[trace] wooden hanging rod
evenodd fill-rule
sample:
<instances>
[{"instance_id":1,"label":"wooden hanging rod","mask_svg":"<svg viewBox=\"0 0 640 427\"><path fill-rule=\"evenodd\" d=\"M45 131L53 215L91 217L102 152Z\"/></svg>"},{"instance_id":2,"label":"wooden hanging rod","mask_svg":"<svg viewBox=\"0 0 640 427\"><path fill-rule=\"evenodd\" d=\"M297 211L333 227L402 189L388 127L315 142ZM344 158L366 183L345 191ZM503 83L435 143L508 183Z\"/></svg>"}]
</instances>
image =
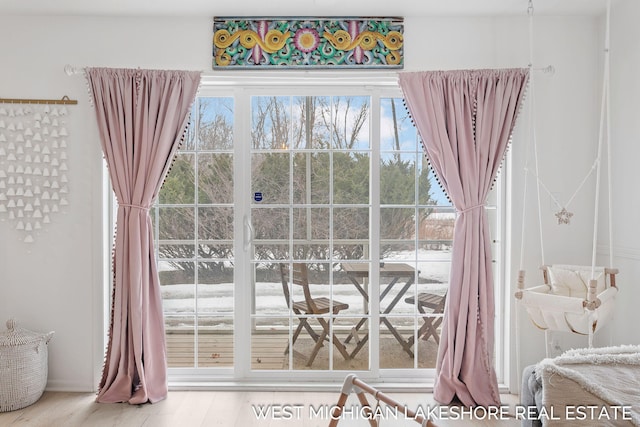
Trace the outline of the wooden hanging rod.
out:
<instances>
[{"instance_id":1,"label":"wooden hanging rod","mask_svg":"<svg viewBox=\"0 0 640 427\"><path fill-rule=\"evenodd\" d=\"M51 104L74 105L78 103L78 101L69 99L69 97L65 95L60 100L38 99L18 99L4 98L0 98L0 103L21 104Z\"/></svg>"}]
</instances>

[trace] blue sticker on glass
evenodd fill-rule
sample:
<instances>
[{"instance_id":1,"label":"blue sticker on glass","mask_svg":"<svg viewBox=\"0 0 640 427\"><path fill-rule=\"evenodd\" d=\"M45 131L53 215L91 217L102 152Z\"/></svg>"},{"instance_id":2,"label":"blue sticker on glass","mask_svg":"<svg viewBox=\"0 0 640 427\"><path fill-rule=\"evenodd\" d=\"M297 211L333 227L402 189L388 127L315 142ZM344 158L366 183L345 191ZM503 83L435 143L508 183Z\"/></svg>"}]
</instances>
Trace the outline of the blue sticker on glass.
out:
<instances>
[{"instance_id":1,"label":"blue sticker on glass","mask_svg":"<svg viewBox=\"0 0 640 427\"><path fill-rule=\"evenodd\" d=\"M254 200L257 202L259 202L263 200L263 196L262 192L255 192L254 195Z\"/></svg>"}]
</instances>

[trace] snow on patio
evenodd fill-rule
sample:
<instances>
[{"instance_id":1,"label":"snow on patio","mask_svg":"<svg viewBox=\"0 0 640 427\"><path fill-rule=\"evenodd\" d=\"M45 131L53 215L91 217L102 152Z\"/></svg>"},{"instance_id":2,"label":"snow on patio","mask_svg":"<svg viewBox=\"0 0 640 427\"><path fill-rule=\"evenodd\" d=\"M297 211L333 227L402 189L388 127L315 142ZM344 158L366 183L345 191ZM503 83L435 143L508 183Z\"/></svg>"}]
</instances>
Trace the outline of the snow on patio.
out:
<instances>
[{"instance_id":1,"label":"snow on patio","mask_svg":"<svg viewBox=\"0 0 640 427\"><path fill-rule=\"evenodd\" d=\"M161 286L163 305L167 325L171 327L187 327L192 324L191 316L195 313L197 307L198 314L208 314L212 317L223 315L216 320L208 322L211 329L224 330L232 328L232 318L223 319L224 315L232 316L234 303L234 283L223 283L221 284L197 284L197 301L195 297L196 286L192 284L178 284ZM418 257L421 261L417 262L420 282L418 290L439 293L443 293L447 290L451 255L450 250L419 250ZM257 316L280 316L283 320L289 316L280 282L257 282L255 304ZM349 304L351 309L340 313L357 317L364 312L363 297L352 284L336 284L333 288L333 295L338 300ZM406 262L411 263L410 259L416 257L416 252L398 252L384 259L385 263ZM413 316L415 307L401 300L391 314ZM383 306L391 301L401 286L396 285L383 302ZM170 265L161 265L161 269L171 269ZM413 291L409 290L406 296L410 296Z\"/></svg>"}]
</instances>

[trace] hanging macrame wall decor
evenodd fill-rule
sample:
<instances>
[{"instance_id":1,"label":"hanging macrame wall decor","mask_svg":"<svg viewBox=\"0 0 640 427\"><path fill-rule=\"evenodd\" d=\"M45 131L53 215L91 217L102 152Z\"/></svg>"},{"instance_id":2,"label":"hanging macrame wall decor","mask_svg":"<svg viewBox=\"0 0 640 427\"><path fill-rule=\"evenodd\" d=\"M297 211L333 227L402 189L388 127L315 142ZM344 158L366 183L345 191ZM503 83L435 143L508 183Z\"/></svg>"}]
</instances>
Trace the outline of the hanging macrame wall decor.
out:
<instances>
[{"instance_id":1,"label":"hanging macrame wall decor","mask_svg":"<svg viewBox=\"0 0 640 427\"><path fill-rule=\"evenodd\" d=\"M68 167L67 158L69 105L77 104L76 100L71 100L66 96L60 100L0 99L0 220L7 221L20 233L20 239L26 243L33 243L37 236L68 203Z\"/></svg>"}]
</instances>

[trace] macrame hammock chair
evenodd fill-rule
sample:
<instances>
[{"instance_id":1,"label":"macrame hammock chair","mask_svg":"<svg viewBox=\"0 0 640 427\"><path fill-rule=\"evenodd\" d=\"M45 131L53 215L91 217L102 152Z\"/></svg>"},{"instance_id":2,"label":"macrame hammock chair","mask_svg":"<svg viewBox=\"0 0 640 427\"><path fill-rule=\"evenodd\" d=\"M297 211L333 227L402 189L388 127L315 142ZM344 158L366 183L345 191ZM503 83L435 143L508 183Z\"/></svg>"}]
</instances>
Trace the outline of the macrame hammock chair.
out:
<instances>
[{"instance_id":1,"label":"macrame hammock chair","mask_svg":"<svg viewBox=\"0 0 640 427\"><path fill-rule=\"evenodd\" d=\"M609 253L609 265L613 264L611 188L611 166L609 100L609 42L610 0L607 4L603 78L599 136L596 158L591 168L566 204L561 204L540 178L534 114L535 109L533 72L530 76L530 140L533 144L535 171L534 175L537 185L538 219L539 223L543 284L525 289L524 253L527 177L530 173L528 149L525 163L524 196L522 219L521 259L515 296L519 305L525 308L532 322L539 328L545 330L547 358L549 354L548 331L562 331L588 335L589 348L593 347L593 335L606 324L613 315L617 288L615 278L618 271L613 268L596 266L596 254L600 192L602 150L606 138L608 167ZM591 266L569 265L546 265L544 259L541 200L540 194L543 189L560 209L555 215L559 224L569 224L573 214L568 210L569 205L595 171L596 178L592 257ZM533 42L533 4L529 0L529 27L530 59L532 62ZM520 320L516 318L517 328Z\"/></svg>"}]
</instances>

